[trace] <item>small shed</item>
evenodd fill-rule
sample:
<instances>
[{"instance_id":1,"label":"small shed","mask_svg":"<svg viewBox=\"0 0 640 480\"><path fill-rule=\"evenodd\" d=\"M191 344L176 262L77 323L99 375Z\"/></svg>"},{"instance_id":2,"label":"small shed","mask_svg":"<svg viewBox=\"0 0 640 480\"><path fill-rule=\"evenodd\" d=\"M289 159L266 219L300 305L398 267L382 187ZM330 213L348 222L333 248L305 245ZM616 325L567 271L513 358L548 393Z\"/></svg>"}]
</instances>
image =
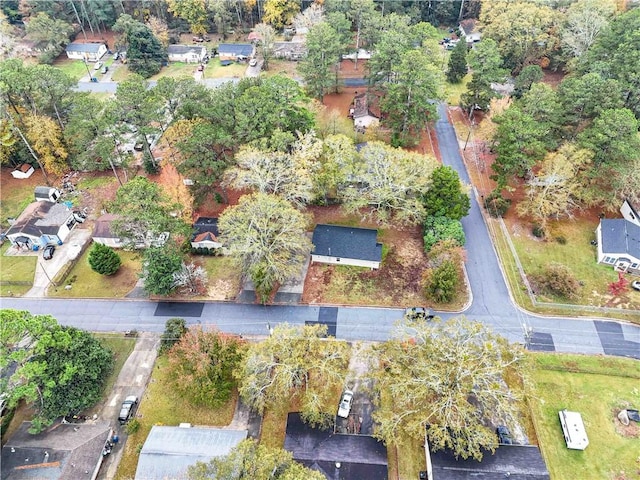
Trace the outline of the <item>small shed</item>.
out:
<instances>
[{"instance_id":1,"label":"small shed","mask_svg":"<svg viewBox=\"0 0 640 480\"><path fill-rule=\"evenodd\" d=\"M69 59L84 60L91 62L95 62L104 56L108 52L107 46L103 43L82 43L74 42L67 45L65 51Z\"/></svg>"},{"instance_id":2,"label":"small shed","mask_svg":"<svg viewBox=\"0 0 640 480\"><path fill-rule=\"evenodd\" d=\"M311 256L311 261L322 263L367 267L373 269L378 269L382 260L382 244L377 242L377 230L371 229L322 224L318 224L314 230L312 240L314 250Z\"/></svg>"},{"instance_id":3,"label":"small shed","mask_svg":"<svg viewBox=\"0 0 640 480\"><path fill-rule=\"evenodd\" d=\"M46 201L55 203L61 196L61 192L57 189L53 187L45 186L36 186L34 192L36 202L42 201Z\"/></svg>"},{"instance_id":4,"label":"small shed","mask_svg":"<svg viewBox=\"0 0 640 480\"><path fill-rule=\"evenodd\" d=\"M203 62L207 52L206 47L198 45L179 45L168 45L167 50L168 60L172 62L199 63Z\"/></svg>"},{"instance_id":5,"label":"small shed","mask_svg":"<svg viewBox=\"0 0 640 480\"><path fill-rule=\"evenodd\" d=\"M583 450L588 446L589 442L582 418L580 413L576 412L568 411L565 409L558 412L560 421L567 447L568 449Z\"/></svg>"},{"instance_id":6,"label":"small shed","mask_svg":"<svg viewBox=\"0 0 640 480\"><path fill-rule=\"evenodd\" d=\"M218 52L220 61L232 61L245 60L253 56L254 48L253 44L220 44L218 47Z\"/></svg>"},{"instance_id":7,"label":"small shed","mask_svg":"<svg viewBox=\"0 0 640 480\"><path fill-rule=\"evenodd\" d=\"M22 165L21 165L11 172L11 174L14 178L21 179L25 179L30 177L35 171L33 166L24 162Z\"/></svg>"}]
</instances>

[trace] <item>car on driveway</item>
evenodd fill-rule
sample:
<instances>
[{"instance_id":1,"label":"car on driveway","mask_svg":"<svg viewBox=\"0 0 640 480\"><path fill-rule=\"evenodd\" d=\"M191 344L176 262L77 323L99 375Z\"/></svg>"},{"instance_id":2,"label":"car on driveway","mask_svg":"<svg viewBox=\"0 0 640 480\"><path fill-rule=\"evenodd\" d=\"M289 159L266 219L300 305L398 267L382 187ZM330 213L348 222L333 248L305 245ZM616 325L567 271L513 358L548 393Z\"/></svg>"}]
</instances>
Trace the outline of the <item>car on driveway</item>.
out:
<instances>
[{"instance_id":1,"label":"car on driveway","mask_svg":"<svg viewBox=\"0 0 640 480\"><path fill-rule=\"evenodd\" d=\"M118 420L121 425L125 424L131 417L133 413L138 402L137 396L127 396L123 402L121 408L119 415Z\"/></svg>"},{"instance_id":2,"label":"car on driveway","mask_svg":"<svg viewBox=\"0 0 640 480\"><path fill-rule=\"evenodd\" d=\"M94 70L96 70L96 71L101 69L103 65L103 63L99 61L94 64Z\"/></svg>"},{"instance_id":3,"label":"car on driveway","mask_svg":"<svg viewBox=\"0 0 640 480\"><path fill-rule=\"evenodd\" d=\"M205 65L201 64L197 67L197 71L201 72L204 71L204 66Z\"/></svg>"},{"instance_id":4,"label":"car on driveway","mask_svg":"<svg viewBox=\"0 0 640 480\"><path fill-rule=\"evenodd\" d=\"M640 291L640 281L638 280L634 280L636 281L631 282L631 288L633 288L635 290Z\"/></svg>"},{"instance_id":5,"label":"car on driveway","mask_svg":"<svg viewBox=\"0 0 640 480\"><path fill-rule=\"evenodd\" d=\"M345 390L342 395L341 401L339 405L339 408L337 413L338 417L344 418L348 417L352 406L353 398L353 392L349 390Z\"/></svg>"},{"instance_id":6,"label":"car on driveway","mask_svg":"<svg viewBox=\"0 0 640 480\"><path fill-rule=\"evenodd\" d=\"M104 65L101 70L102 75L103 74L106 74L108 70L108 66Z\"/></svg>"},{"instance_id":7,"label":"car on driveway","mask_svg":"<svg viewBox=\"0 0 640 480\"><path fill-rule=\"evenodd\" d=\"M43 253L43 258L44 260L48 260L52 259L55 251L55 246L53 245L48 245L44 248Z\"/></svg>"},{"instance_id":8,"label":"car on driveway","mask_svg":"<svg viewBox=\"0 0 640 480\"><path fill-rule=\"evenodd\" d=\"M249 66L254 67L257 65L257 59L253 58L249 61Z\"/></svg>"}]
</instances>

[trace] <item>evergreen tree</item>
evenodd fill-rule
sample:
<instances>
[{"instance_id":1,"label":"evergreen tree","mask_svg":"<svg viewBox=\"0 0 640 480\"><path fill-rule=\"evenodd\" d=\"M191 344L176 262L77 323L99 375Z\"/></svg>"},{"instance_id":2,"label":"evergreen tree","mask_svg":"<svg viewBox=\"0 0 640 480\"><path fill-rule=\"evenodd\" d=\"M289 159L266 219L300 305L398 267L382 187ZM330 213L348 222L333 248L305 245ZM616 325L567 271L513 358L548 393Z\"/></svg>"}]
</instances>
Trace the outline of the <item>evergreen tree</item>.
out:
<instances>
[{"instance_id":1,"label":"evergreen tree","mask_svg":"<svg viewBox=\"0 0 640 480\"><path fill-rule=\"evenodd\" d=\"M160 42L146 25L140 24L134 26L128 33L128 39L129 45L127 51L127 56L129 63L129 68L132 72L137 73L146 78L158 73L166 59L166 53Z\"/></svg>"},{"instance_id":2,"label":"evergreen tree","mask_svg":"<svg viewBox=\"0 0 640 480\"><path fill-rule=\"evenodd\" d=\"M448 81L451 83L459 83L466 74L467 72L467 61L466 63L467 47L465 41L459 41L451 53L448 64L448 68L446 76Z\"/></svg>"},{"instance_id":3,"label":"evergreen tree","mask_svg":"<svg viewBox=\"0 0 640 480\"><path fill-rule=\"evenodd\" d=\"M121 260L118 254L111 248L105 245L95 243L92 248L89 254L88 259L89 264L94 271L103 275L112 275L117 272L121 265Z\"/></svg>"}]
</instances>

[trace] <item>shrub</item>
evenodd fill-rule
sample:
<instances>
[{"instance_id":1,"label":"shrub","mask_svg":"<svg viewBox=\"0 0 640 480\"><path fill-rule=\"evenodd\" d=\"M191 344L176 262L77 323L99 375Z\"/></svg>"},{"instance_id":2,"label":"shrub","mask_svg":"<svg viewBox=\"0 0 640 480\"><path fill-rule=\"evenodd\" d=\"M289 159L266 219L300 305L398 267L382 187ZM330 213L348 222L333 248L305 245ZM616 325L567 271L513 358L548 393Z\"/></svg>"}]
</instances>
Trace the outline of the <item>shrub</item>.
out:
<instances>
[{"instance_id":1,"label":"shrub","mask_svg":"<svg viewBox=\"0 0 640 480\"><path fill-rule=\"evenodd\" d=\"M112 275L117 272L121 265L121 260L119 256L112 248L95 242L89 254L88 259L89 264L93 271L103 275Z\"/></svg>"},{"instance_id":2,"label":"shrub","mask_svg":"<svg viewBox=\"0 0 640 480\"><path fill-rule=\"evenodd\" d=\"M493 191L490 195L485 198L484 202L484 206L487 212L494 218L503 217L506 213L511 204L511 199L506 199L497 191Z\"/></svg>"},{"instance_id":3,"label":"shrub","mask_svg":"<svg viewBox=\"0 0 640 480\"><path fill-rule=\"evenodd\" d=\"M580 287L579 281L574 276L565 265L556 263L551 263L540 273L532 276L532 279L539 289L547 293L570 299L577 297Z\"/></svg>"},{"instance_id":4,"label":"shrub","mask_svg":"<svg viewBox=\"0 0 640 480\"><path fill-rule=\"evenodd\" d=\"M538 224L534 224L532 228L532 234L537 238L545 238L546 234L544 227Z\"/></svg>"},{"instance_id":5,"label":"shrub","mask_svg":"<svg viewBox=\"0 0 640 480\"><path fill-rule=\"evenodd\" d=\"M567 240L565 236L561 235L557 236L556 235L555 239L558 244L565 245L567 242Z\"/></svg>"},{"instance_id":6,"label":"shrub","mask_svg":"<svg viewBox=\"0 0 640 480\"><path fill-rule=\"evenodd\" d=\"M187 332L186 321L181 318L171 318L166 321L165 330L161 337L160 353L168 352L182 337Z\"/></svg>"},{"instance_id":7,"label":"shrub","mask_svg":"<svg viewBox=\"0 0 640 480\"><path fill-rule=\"evenodd\" d=\"M441 216L428 218L424 225L424 247L427 254L437 242L449 239L454 239L459 246L463 246L466 240L462 225L460 221Z\"/></svg>"},{"instance_id":8,"label":"shrub","mask_svg":"<svg viewBox=\"0 0 640 480\"><path fill-rule=\"evenodd\" d=\"M131 435L137 432L141 426L139 421L137 419L133 419L129 421L125 427L125 432L129 435Z\"/></svg>"},{"instance_id":9,"label":"shrub","mask_svg":"<svg viewBox=\"0 0 640 480\"><path fill-rule=\"evenodd\" d=\"M157 165L158 164L155 164L149 153L145 151L144 155L143 156L143 166L145 173L150 174L155 174L159 173L159 169Z\"/></svg>"},{"instance_id":10,"label":"shrub","mask_svg":"<svg viewBox=\"0 0 640 480\"><path fill-rule=\"evenodd\" d=\"M426 294L438 302L448 302L452 300L457 290L459 279L459 275L455 264L452 261L448 260L443 262L440 266L433 270L427 281L426 290Z\"/></svg>"}]
</instances>

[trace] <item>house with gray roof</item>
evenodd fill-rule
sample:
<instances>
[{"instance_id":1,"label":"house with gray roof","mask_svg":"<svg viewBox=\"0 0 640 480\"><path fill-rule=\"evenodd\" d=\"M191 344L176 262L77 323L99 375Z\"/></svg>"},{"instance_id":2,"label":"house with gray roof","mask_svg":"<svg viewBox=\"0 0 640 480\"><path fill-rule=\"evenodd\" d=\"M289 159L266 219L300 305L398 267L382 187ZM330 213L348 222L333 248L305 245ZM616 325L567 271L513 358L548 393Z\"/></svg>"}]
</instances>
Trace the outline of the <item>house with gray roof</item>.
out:
<instances>
[{"instance_id":1,"label":"house with gray roof","mask_svg":"<svg viewBox=\"0 0 640 480\"><path fill-rule=\"evenodd\" d=\"M484 453L482 460L456 458L451 450L443 450L426 454L430 456L431 472L431 477L425 476L433 480L489 480L506 478L520 480L549 480L550 476L544 461L537 446L533 445L517 445L500 445L492 455L489 451Z\"/></svg>"},{"instance_id":2,"label":"house with gray roof","mask_svg":"<svg viewBox=\"0 0 640 480\"><path fill-rule=\"evenodd\" d=\"M65 51L69 59L84 60L91 62L95 62L104 56L108 50L107 46L103 43L83 43L75 42L67 45Z\"/></svg>"},{"instance_id":3,"label":"house with gray roof","mask_svg":"<svg viewBox=\"0 0 640 480\"><path fill-rule=\"evenodd\" d=\"M597 252L597 262L612 266L617 271L640 276L640 217L634 205L626 199L620 210L624 218L610 219L602 218L596 230Z\"/></svg>"},{"instance_id":4,"label":"house with gray roof","mask_svg":"<svg viewBox=\"0 0 640 480\"><path fill-rule=\"evenodd\" d=\"M219 44L218 49L218 54L221 61L234 61L245 60L253 56L254 48L253 44Z\"/></svg>"},{"instance_id":5,"label":"house with gray roof","mask_svg":"<svg viewBox=\"0 0 640 480\"><path fill-rule=\"evenodd\" d=\"M373 269L378 269L382 260L382 244L377 242L377 230L362 228L322 224L318 224L314 230L312 241L314 248L310 258L314 262L342 265L348 265L366 267Z\"/></svg>"},{"instance_id":6,"label":"house with gray roof","mask_svg":"<svg viewBox=\"0 0 640 480\"><path fill-rule=\"evenodd\" d=\"M102 453L106 443L112 437L112 431L108 422L96 423L85 422L81 424L63 423L36 435L28 433L31 422L24 422L1 449L1 480L26 480L91 479L96 478L103 460Z\"/></svg>"},{"instance_id":7,"label":"house with gray roof","mask_svg":"<svg viewBox=\"0 0 640 480\"><path fill-rule=\"evenodd\" d=\"M77 222L72 210L66 205L43 200L29 204L6 232L6 237L18 248L35 249L51 244L62 244L75 226Z\"/></svg>"},{"instance_id":8,"label":"house with gray roof","mask_svg":"<svg viewBox=\"0 0 640 480\"><path fill-rule=\"evenodd\" d=\"M207 51L206 47L199 45L181 45L176 44L167 46L168 61L173 62L198 63L202 63L206 55Z\"/></svg>"},{"instance_id":9,"label":"house with gray roof","mask_svg":"<svg viewBox=\"0 0 640 480\"><path fill-rule=\"evenodd\" d=\"M297 61L302 59L306 56L307 52L306 43L304 42L284 41L286 42L274 42L273 47L273 55L275 58L279 58L287 60Z\"/></svg>"},{"instance_id":10,"label":"house with gray roof","mask_svg":"<svg viewBox=\"0 0 640 480\"><path fill-rule=\"evenodd\" d=\"M235 447L247 437L247 430L237 430L201 427L192 427L188 424L183 424L179 427L167 426L153 426L141 450L135 477L135 480L164 479L180 479L185 478L188 467L199 462L208 462L213 458L227 455Z\"/></svg>"},{"instance_id":11,"label":"house with gray roof","mask_svg":"<svg viewBox=\"0 0 640 480\"><path fill-rule=\"evenodd\" d=\"M313 470L319 471L328 479L352 480L356 479L377 480L386 480L388 476L387 450L384 444L370 435L334 434L332 430L321 430L312 428L304 423L300 417L299 413L288 413L284 449L292 453L293 459Z\"/></svg>"}]
</instances>

